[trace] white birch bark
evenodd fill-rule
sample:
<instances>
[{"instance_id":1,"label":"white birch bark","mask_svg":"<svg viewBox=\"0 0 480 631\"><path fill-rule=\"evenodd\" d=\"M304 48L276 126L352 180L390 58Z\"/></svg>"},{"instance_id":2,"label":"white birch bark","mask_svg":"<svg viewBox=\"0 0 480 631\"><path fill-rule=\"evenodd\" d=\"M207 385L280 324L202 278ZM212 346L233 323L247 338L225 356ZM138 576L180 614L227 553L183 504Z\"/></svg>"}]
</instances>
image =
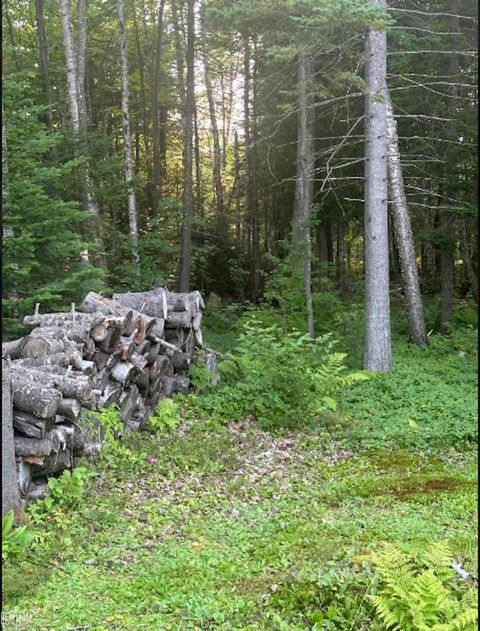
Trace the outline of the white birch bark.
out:
<instances>
[{"instance_id":1,"label":"white birch bark","mask_svg":"<svg viewBox=\"0 0 480 631\"><path fill-rule=\"evenodd\" d=\"M120 57L121 71L122 95L122 113L124 144L125 162L125 176L128 189L128 201L129 223L132 255L135 271L136 278L138 283L138 267L139 263L138 240L137 212L135 191L133 184L134 171L133 170L133 158L129 114L129 93L128 70L128 56L125 25L125 13L123 0L117 0L117 8L119 23Z\"/></svg>"},{"instance_id":2,"label":"white birch bark","mask_svg":"<svg viewBox=\"0 0 480 631\"><path fill-rule=\"evenodd\" d=\"M69 0L60 0L60 11L62 31L65 55L66 65L68 96L69 107L73 131L75 135L78 135L79 129L79 112L77 88L77 71L76 67L77 61L73 36L73 32L70 5Z\"/></svg>"},{"instance_id":3,"label":"white birch bark","mask_svg":"<svg viewBox=\"0 0 480 631\"><path fill-rule=\"evenodd\" d=\"M407 203L400 158L397 127L394 117L390 97L387 92L386 106L387 110L388 175L391 189L393 222L400 260L408 322L411 341L418 345L423 346L427 345L427 338L415 252L414 243Z\"/></svg>"},{"instance_id":4,"label":"white birch bark","mask_svg":"<svg viewBox=\"0 0 480 631\"><path fill-rule=\"evenodd\" d=\"M365 347L364 368L374 372L388 372L392 366L389 281L388 216L387 193L387 140L386 117L386 61L387 57L386 32L370 29L367 35L365 80L367 92L365 106L365 206L364 229L365 261ZM372 0L378 5L385 6L387 0Z\"/></svg>"}]
</instances>

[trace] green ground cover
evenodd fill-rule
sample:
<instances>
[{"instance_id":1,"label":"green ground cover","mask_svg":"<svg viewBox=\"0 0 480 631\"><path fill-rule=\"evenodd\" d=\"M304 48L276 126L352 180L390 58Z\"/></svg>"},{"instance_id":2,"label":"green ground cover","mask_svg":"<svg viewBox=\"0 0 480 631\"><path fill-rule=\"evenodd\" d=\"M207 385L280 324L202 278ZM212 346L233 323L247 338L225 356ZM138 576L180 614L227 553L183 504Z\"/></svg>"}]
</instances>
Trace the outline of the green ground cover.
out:
<instances>
[{"instance_id":1,"label":"green ground cover","mask_svg":"<svg viewBox=\"0 0 480 631\"><path fill-rule=\"evenodd\" d=\"M252 418L223 424L211 419L182 419L177 428L128 436L120 446L106 450L95 464L96 474L88 479L80 505L46 517L41 527L43 538L24 558L6 562L4 569L4 611L12 615L31 614L28 630L107 629L235 629L240 630L385 629L367 596L376 591L376 577L368 559L386 541L407 552L419 553L433 542L448 541L457 561L476 578L476 394L476 330L465 328L444 339L433 335L429 348L421 350L399 341L394 346L395 369L389 374L355 384L341 395L336 412L326 415L322 423L264 429Z\"/></svg>"}]
</instances>

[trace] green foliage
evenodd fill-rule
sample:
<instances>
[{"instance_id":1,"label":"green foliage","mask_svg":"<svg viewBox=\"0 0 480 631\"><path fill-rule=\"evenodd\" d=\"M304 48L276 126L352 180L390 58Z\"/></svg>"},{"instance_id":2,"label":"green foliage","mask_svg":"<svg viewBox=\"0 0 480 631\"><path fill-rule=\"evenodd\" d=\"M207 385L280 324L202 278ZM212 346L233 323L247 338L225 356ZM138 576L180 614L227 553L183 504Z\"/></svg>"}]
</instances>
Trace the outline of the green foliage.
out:
<instances>
[{"instance_id":1,"label":"green foliage","mask_svg":"<svg viewBox=\"0 0 480 631\"><path fill-rule=\"evenodd\" d=\"M241 420L249 414L257 418L259 422L267 426L293 426L321 418L328 410L336 410L336 397L341 390L367 378L366 373L358 372L347 374L344 365L345 354L334 352L335 343L328 334L313 340L297 332L284 333L278 325L264 326L253 320L244 325L236 347L219 366L221 382L216 390L195 400L195 409L212 415L219 420Z\"/></svg>"},{"instance_id":2,"label":"green foliage","mask_svg":"<svg viewBox=\"0 0 480 631\"><path fill-rule=\"evenodd\" d=\"M123 424L119 414L119 406L115 403L112 404L99 410L88 413L88 418L92 419L98 422L100 426L100 431L104 441L110 446L114 446L117 442L118 433L122 430Z\"/></svg>"},{"instance_id":3,"label":"green foliage","mask_svg":"<svg viewBox=\"0 0 480 631\"><path fill-rule=\"evenodd\" d=\"M449 339L439 335L430 335L428 348L422 349L404 341L395 342L393 350L394 369L386 374L376 374L367 382L358 384L342 393L339 409L345 424L337 428L336 433L356 449L398 448L415 450L450 447L461 448L475 448L478 433L476 392L477 376L477 331L469 328L454 330Z\"/></svg>"},{"instance_id":4,"label":"green foliage","mask_svg":"<svg viewBox=\"0 0 480 631\"><path fill-rule=\"evenodd\" d=\"M376 609L377 613L388 629L396 629L404 631L425 631L429 629L440 631L474 631L477 627L478 616L477 605L478 597L476 588L455 581L455 572L451 567L453 560L453 554L447 543L432 544L422 559L416 561L391 544L385 544L383 552L372 555L372 560L379 573L380 581L378 593L369 597Z\"/></svg>"},{"instance_id":5,"label":"green foliage","mask_svg":"<svg viewBox=\"0 0 480 631\"><path fill-rule=\"evenodd\" d=\"M30 547L36 536L35 533L28 529L27 524L16 528L13 527L14 519L14 514L12 510L2 516L2 561L5 562L17 558Z\"/></svg>"},{"instance_id":6,"label":"green foliage","mask_svg":"<svg viewBox=\"0 0 480 631\"><path fill-rule=\"evenodd\" d=\"M58 522L62 522L64 511L77 509L81 505L85 482L88 476L88 470L84 467L80 466L73 469L73 471L68 470L64 470L58 478L52 477L48 479L49 492L45 498L29 505L28 510L33 522L40 525L50 518Z\"/></svg>"},{"instance_id":7,"label":"green foliage","mask_svg":"<svg viewBox=\"0 0 480 631\"><path fill-rule=\"evenodd\" d=\"M80 166L82 159L54 159L58 148L65 140L58 132L50 133L38 119L39 109L30 95L31 80L6 77L3 82L4 131L6 147L2 161L2 179L3 225L7 235L3 241L2 297L4 318L4 335L6 339L26 333L18 322L24 315L32 313L35 303L40 302L44 311L67 309L73 301L79 302L87 291L101 288L102 271L81 263L80 252L89 246L88 238L81 233L87 229L88 215L80 210L78 202L69 200L66 181Z\"/></svg>"},{"instance_id":8,"label":"green foliage","mask_svg":"<svg viewBox=\"0 0 480 631\"><path fill-rule=\"evenodd\" d=\"M178 402L168 398L167 398L162 400L157 404L154 415L149 418L148 423L149 427L157 433L161 434L176 429L180 422L180 411Z\"/></svg>"}]
</instances>

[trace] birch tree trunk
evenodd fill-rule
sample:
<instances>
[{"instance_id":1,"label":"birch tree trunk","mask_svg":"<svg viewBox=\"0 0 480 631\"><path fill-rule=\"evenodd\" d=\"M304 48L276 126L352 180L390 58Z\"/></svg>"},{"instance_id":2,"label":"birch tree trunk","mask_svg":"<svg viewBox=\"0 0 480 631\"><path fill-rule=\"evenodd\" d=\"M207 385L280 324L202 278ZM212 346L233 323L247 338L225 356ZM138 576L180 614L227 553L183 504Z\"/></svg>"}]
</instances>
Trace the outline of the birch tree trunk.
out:
<instances>
[{"instance_id":1,"label":"birch tree trunk","mask_svg":"<svg viewBox=\"0 0 480 631\"><path fill-rule=\"evenodd\" d=\"M312 61L307 54L301 53L298 58L298 115L297 168L295 192L295 203L292 234L293 238L294 274L298 269L302 270L307 314L307 331L310 337L314 338L314 325L311 280L311 235L309 215L313 197L314 155L314 107L313 98L309 90L309 83L312 78Z\"/></svg>"},{"instance_id":2,"label":"birch tree trunk","mask_svg":"<svg viewBox=\"0 0 480 631\"><path fill-rule=\"evenodd\" d=\"M74 139L76 147L75 151L78 152L79 148L80 131L86 131L85 87L84 85L85 71L86 39L86 11L85 0L78 0L79 54L77 54L73 33L72 21L69 0L60 0L60 11L62 32L66 64L68 102ZM103 256L102 249L102 242L99 232L99 209L94 199L93 190L93 182L90 177L88 163L84 170L85 184L83 205L85 209L94 218L93 231L93 238L99 250L101 261ZM84 250L82 256L88 260L88 251Z\"/></svg>"},{"instance_id":3,"label":"birch tree trunk","mask_svg":"<svg viewBox=\"0 0 480 631\"><path fill-rule=\"evenodd\" d=\"M161 163L160 138L159 95L160 73L160 69L163 39L163 19L165 0L160 0L158 15L157 32L154 63L152 89L152 125L153 159L152 182L152 201L154 216L158 216L158 210L163 182L163 166Z\"/></svg>"},{"instance_id":4,"label":"birch tree trunk","mask_svg":"<svg viewBox=\"0 0 480 631\"><path fill-rule=\"evenodd\" d=\"M388 208L387 203L387 161L386 94L386 61L387 57L386 32L370 29L367 35L365 80L367 92L365 106L365 216L364 234L365 254L365 316L366 324L364 368L374 372L388 372L392 363L391 352L390 303L389 288ZM379 6L385 6L387 0L373 0Z\"/></svg>"},{"instance_id":5,"label":"birch tree trunk","mask_svg":"<svg viewBox=\"0 0 480 631\"><path fill-rule=\"evenodd\" d=\"M128 189L128 207L132 257L137 288L139 279L138 227L137 224L137 214L136 199L133 181L133 159L129 113L129 93L128 70L128 53L125 26L125 16L123 0L117 0L117 8L119 24L120 58L122 90L122 114L125 158L125 176Z\"/></svg>"},{"instance_id":6,"label":"birch tree trunk","mask_svg":"<svg viewBox=\"0 0 480 631\"><path fill-rule=\"evenodd\" d=\"M404 289L404 294L411 341L420 346L425 346L428 340L425 324L412 229L409 215L401 165L396 120L395 122L390 96L387 95L386 103L387 113L387 139L388 147L387 151L388 173L392 198L392 211L395 234L397 243Z\"/></svg>"},{"instance_id":7,"label":"birch tree trunk","mask_svg":"<svg viewBox=\"0 0 480 631\"><path fill-rule=\"evenodd\" d=\"M184 206L181 242L180 273L180 292L188 292L190 286L192 231L193 207L193 131L195 78L194 71L195 27L195 0L188 0L187 33L187 72L185 98L184 121Z\"/></svg>"},{"instance_id":8,"label":"birch tree trunk","mask_svg":"<svg viewBox=\"0 0 480 631\"><path fill-rule=\"evenodd\" d=\"M47 43L44 22L44 0L35 0L37 34L39 43L39 54L40 64L42 72L47 102L47 122L49 130L51 131L53 127L52 100L49 70L49 60Z\"/></svg>"}]
</instances>

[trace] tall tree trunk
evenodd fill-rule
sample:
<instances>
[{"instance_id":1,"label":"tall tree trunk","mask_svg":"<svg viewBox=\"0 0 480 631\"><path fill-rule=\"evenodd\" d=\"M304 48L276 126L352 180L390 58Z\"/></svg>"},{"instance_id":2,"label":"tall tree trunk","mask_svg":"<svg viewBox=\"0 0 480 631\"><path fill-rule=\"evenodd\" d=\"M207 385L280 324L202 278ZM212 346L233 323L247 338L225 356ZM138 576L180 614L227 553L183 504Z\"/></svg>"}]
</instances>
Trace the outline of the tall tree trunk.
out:
<instances>
[{"instance_id":1,"label":"tall tree trunk","mask_svg":"<svg viewBox=\"0 0 480 631\"><path fill-rule=\"evenodd\" d=\"M298 58L298 100L297 165L295 195L295 203L292 234L293 240L294 274L300 269L303 277L307 318L307 331L310 337L314 338L314 324L311 279L311 242L310 219L309 213L313 198L314 148L314 103L309 84L313 77L312 62L309 56L305 53L301 53Z\"/></svg>"},{"instance_id":2,"label":"tall tree trunk","mask_svg":"<svg viewBox=\"0 0 480 631\"><path fill-rule=\"evenodd\" d=\"M447 324L453 313L454 285L454 276L455 220L454 216L443 209L441 217L441 226L443 237L443 243L441 255L442 282L441 295L441 333L447 333ZM453 82L445 88L450 97L447 106L450 120L446 124L447 137L451 140L455 139L456 129L455 121L458 92L458 86ZM455 77L459 76L459 59L457 53L451 53L448 75ZM448 206L452 196L449 184L449 175L447 172L445 177L443 206ZM451 16L451 32L460 32L458 15ZM446 171L451 163L451 147L447 142L445 154ZM459 3L454 2L452 9Z\"/></svg>"},{"instance_id":3,"label":"tall tree trunk","mask_svg":"<svg viewBox=\"0 0 480 631\"><path fill-rule=\"evenodd\" d=\"M364 366L366 370L386 372L390 370L392 361L391 352L391 341L389 277L388 218L387 193L387 173L386 102L386 32L370 29L367 35L365 76L366 80L365 153L365 222L364 231L365 253L365 313L366 325ZM375 4L385 7L386 0L374 0Z\"/></svg>"},{"instance_id":4,"label":"tall tree trunk","mask_svg":"<svg viewBox=\"0 0 480 631\"><path fill-rule=\"evenodd\" d=\"M213 141L213 181L215 194L216 210L216 217L218 225L225 231L226 223L224 212L224 200L222 178L222 161L220 140L213 90L210 74L210 69L207 48L205 31L202 26L202 53L205 77L205 81L209 110ZM225 132L225 119L223 128Z\"/></svg>"},{"instance_id":5,"label":"tall tree trunk","mask_svg":"<svg viewBox=\"0 0 480 631\"><path fill-rule=\"evenodd\" d=\"M69 0L60 0L60 11L63 39L65 54L69 106L71 121L74 135L78 135L80 125L79 120L79 110L77 90L77 57L75 51L75 45L73 37L73 32Z\"/></svg>"},{"instance_id":6,"label":"tall tree trunk","mask_svg":"<svg viewBox=\"0 0 480 631\"><path fill-rule=\"evenodd\" d=\"M337 246L336 269L336 276L337 284L340 290L344 290L346 285L345 268L345 232L343 220L340 218L337 225Z\"/></svg>"},{"instance_id":7,"label":"tall tree trunk","mask_svg":"<svg viewBox=\"0 0 480 631\"><path fill-rule=\"evenodd\" d=\"M203 219L204 214L202 186L202 174L200 152L200 144L198 120L198 109L194 100L193 110L194 112L194 148L195 170L195 203L194 207L198 212L200 217Z\"/></svg>"},{"instance_id":8,"label":"tall tree trunk","mask_svg":"<svg viewBox=\"0 0 480 631\"><path fill-rule=\"evenodd\" d=\"M50 131L53 129L52 98L49 71L49 60L47 43L44 22L44 0L35 0L37 34L39 43L39 56L47 102L47 124Z\"/></svg>"},{"instance_id":9,"label":"tall tree trunk","mask_svg":"<svg viewBox=\"0 0 480 631\"><path fill-rule=\"evenodd\" d=\"M234 140L234 184L235 206L235 210L236 244L238 249L240 247L241 239L241 217L240 194L240 169L239 148L238 133L235 129Z\"/></svg>"},{"instance_id":10,"label":"tall tree trunk","mask_svg":"<svg viewBox=\"0 0 480 631\"><path fill-rule=\"evenodd\" d=\"M136 6L134 2L132 6L133 10L133 15L136 45L139 62L140 84L140 89L142 112L142 124L143 140L146 160L148 161L150 152L149 147L148 119L147 116L147 102L145 80L145 58L144 51L146 43L144 40L142 47L137 20Z\"/></svg>"},{"instance_id":11,"label":"tall tree trunk","mask_svg":"<svg viewBox=\"0 0 480 631\"><path fill-rule=\"evenodd\" d=\"M161 162L160 139L159 100L159 90L161 67L161 63L163 32L163 19L165 0L160 0L158 15L155 54L153 70L152 93L152 133L153 155L152 180L152 201L154 217L158 216L159 203L160 201L163 176L163 170Z\"/></svg>"},{"instance_id":12,"label":"tall tree trunk","mask_svg":"<svg viewBox=\"0 0 480 631\"><path fill-rule=\"evenodd\" d=\"M466 278L469 284L472 295L476 303L478 304L478 287L477 278L474 271L468 245L466 222L465 218L461 218L458 223L460 240L460 250L464 268Z\"/></svg>"},{"instance_id":13,"label":"tall tree trunk","mask_svg":"<svg viewBox=\"0 0 480 631\"><path fill-rule=\"evenodd\" d=\"M125 162L125 177L128 190L128 202L129 222L132 256L136 289L139 285L139 263L138 240L137 212L135 191L133 181L133 158L129 112L129 93L128 70L128 53L126 35L124 5L123 0L117 0L117 8L119 24L120 57L122 92L122 113L124 144Z\"/></svg>"},{"instance_id":14,"label":"tall tree trunk","mask_svg":"<svg viewBox=\"0 0 480 631\"><path fill-rule=\"evenodd\" d=\"M391 101L388 94L386 102L387 114L387 139L388 147L387 151L388 173L392 197L392 211L395 233L400 261L405 301L411 342L424 347L427 343L427 334L425 325L414 243L407 203L402 171L396 122L394 118Z\"/></svg>"},{"instance_id":15,"label":"tall tree trunk","mask_svg":"<svg viewBox=\"0 0 480 631\"><path fill-rule=\"evenodd\" d=\"M245 178L244 193L245 191L244 235L248 257L252 255L252 230L253 212L252 179L251 133L250 114L250 46L249 39L247 36L244 43L245 47L244 52L244 90L243 94L244 108L244 138L245 170Z\"/></svg>"},{"instance_id":16,"label":"tall tree trunk","mask_svg":"<svg viewBox=\"0 0 480 631\"><path fill-rule=\"evenodd\" d=\"M83 77L83 82L79 82L77 65L79 60L73 36L73 30L69 0L60 0L60 10L62 33L66 63L69 110L75 145L75 152L78 153L81 127L80 122L80 113L85 114L85 109L81 109L79 102L85 103L84 92L84 76L86 44L86 29L84 0L79 1L79 31L82 66L79 76ZM83 202L84 209L89 212L93 219L92 231L94 240L99 252L99 261L103 263L103 249L102 242L99 232L99 210L94 200L93 193L93 183L89 175L88 163L84 169L85 180ZM88 249L81 255L83 261L88 260ZM78 95L79 86L83 95ZM86 124L85 116L81 122Z\"/></svg>"},{"instance_id":17,"label":"tall tree trunk","mask_svg":"<svg viewBox=\"0 0 480 631\"><path fill-rule=\"evenodd\" d=\"M184 137L185 146L184 151L184 206L181 245L180 270L180 292L189 292L190 282L192 235L193 203L193 135L194 99L195 78L194 73L195 33L195 0L188 0L187 29L187 72L185 98Z\"/></svg>"}]
</instances>

